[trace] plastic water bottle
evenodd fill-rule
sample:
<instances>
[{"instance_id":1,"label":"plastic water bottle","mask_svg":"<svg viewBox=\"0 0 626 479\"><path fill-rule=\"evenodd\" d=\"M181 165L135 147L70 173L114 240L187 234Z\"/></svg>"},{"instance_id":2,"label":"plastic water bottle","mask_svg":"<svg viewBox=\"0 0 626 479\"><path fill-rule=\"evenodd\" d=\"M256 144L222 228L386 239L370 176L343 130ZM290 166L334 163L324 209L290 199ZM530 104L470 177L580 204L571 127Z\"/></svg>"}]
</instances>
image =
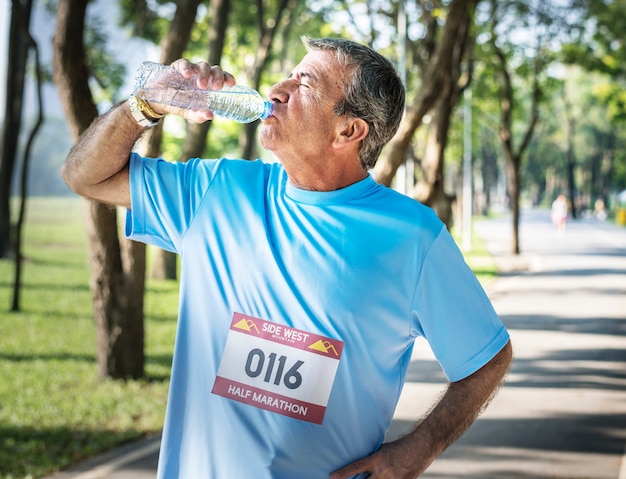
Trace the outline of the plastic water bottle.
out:
<instances>
[{"instance_id":1,"label":"plastic water bottle","mask_svg":"<svg viewBox=\"0 0 626 479\"><path fill-rule=\"evenodd\" d=\"M152 62L143 62L137 71L133 94L146 101L192 110L211 110L214 115L243 123L249 123L257 119L265 119L271 115L273 106L271 102L263 99L261 95L254 89L243 86L226 87L221 90L202 90L197 87L197 75L193 75L189 78L183 77L175 68Z\"/></svg>"}]
</instances>

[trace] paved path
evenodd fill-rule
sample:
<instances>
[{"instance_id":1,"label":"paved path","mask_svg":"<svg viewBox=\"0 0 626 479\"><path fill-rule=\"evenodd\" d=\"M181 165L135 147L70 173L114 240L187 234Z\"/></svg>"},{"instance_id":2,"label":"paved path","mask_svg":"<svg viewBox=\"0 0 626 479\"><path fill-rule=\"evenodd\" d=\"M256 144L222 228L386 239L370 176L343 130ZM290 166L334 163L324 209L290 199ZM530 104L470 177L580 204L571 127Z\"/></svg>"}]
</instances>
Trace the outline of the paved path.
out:
<instances>
[{"instance_id":1,"label":"paved path","mask_svg":"<svg viewBox=\"0 0 626 479\"><path fill-rule=\"evenodd\" d=\"M520 238L523 252L518 258L508 255L511 226L508 218L478 222L475 228L484 237L504 274L487 287L494 306L511 332L515 353L515 359L507 383L488 409L464 436L438 459L422 477L429 479L479 478L484 479L560 478L583 479L626 479L626 248L626 229L588 219L571 222L564 233L553 230L547 211L523 212ZM426 344L418 343L389 437L408 431L420 412L428 408L443 387L444 379ZM158 446L158 437L115 451L70 471L55 475L53 479L154 479Z\"/></svg>"},{"instance_id":2,"label":"paved path","mask_svg":"<svg viewBox=\"0 0 626 479\"><path fill-rule=\"evenodd\" d=\"M506 385L487 410L462 439L453 446L429 468L423 478L589 478L626 479L625 449L626 441L626 230L592 220L571 221L566 232L559 233L553 229L547 212L524 212L520 236L523 253L518 259L507 255L510 245L510 219L484 222L475 225L504 270L504 276L493 282L487 289L497 311L511 332L515 355L514 363ZM417 353L397 418L410 422L410 404L414 401L423 406L422 396L424 388L434 394L439 385L434 383L441 377L426 353Z\"/></svg>"}]
</instances>

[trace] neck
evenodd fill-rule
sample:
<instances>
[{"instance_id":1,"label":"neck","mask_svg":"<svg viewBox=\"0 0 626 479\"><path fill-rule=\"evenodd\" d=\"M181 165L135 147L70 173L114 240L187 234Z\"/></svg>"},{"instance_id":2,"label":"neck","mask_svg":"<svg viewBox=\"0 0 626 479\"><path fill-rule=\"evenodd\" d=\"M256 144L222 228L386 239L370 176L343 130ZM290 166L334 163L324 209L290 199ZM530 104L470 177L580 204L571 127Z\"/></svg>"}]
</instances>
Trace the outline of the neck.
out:
<instances>
[{"instance_id":1,"label":"neck","mask_svg":"<svg viewBox=\"0 0 626 479\"><path fill-rule=\"evenodd\" d=\"M291 184L300 189L314 191L332 191L341 189L362 180L368 176L368 172L361 164L358 153L354 152L339 152L335 149L324 151L319 151L314 155L303 155L302 151L286 156L274 152L286 171Z\"/></svg>"},{"instance_id":2,"label":"neck","mask_svg":"<svg viewBox=\"0 0 626 479\"><path fill-rule=\"evenodd\" d=\"M301 169L290 167L283 163L290 182L299 189L314 191L332 191L342 189L366 178L368 174L362 167L354 168L349 168L345 164L343 169L338 168L324 169L320 171L315 171L311 168Z\"/></svg>"}]
</instances>

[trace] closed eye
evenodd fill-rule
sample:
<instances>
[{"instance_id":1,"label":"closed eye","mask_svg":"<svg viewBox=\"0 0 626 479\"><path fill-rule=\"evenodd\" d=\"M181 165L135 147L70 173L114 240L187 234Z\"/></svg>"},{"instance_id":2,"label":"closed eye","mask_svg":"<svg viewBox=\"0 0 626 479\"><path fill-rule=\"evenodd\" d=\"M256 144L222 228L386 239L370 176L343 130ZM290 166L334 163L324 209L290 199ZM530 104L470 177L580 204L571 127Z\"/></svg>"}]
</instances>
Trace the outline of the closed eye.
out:
<instances>
[{"instance_id":1,"label":"closed eye","mask_svg":"<svg viewBox=\"0 0 626 479\"><path fill-rule=\"evenodd\" d=\"M291 73L288 75L288 79L296 79L298 82L298 86L301 86L309 88L310 87L309 82L308 80L312 78L314 79L313 75L310 74L306 72L299 72L297 73Z\"/></svg>"}]
</instances>

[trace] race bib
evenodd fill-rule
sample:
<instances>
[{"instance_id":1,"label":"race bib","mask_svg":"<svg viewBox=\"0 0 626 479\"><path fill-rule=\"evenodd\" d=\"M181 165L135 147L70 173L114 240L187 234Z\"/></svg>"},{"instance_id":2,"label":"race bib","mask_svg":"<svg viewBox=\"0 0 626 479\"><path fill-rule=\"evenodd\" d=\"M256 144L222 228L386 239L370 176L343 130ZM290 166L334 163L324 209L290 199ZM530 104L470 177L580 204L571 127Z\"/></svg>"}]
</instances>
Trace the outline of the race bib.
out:
<instances>
[{"instance_id":1,"label":"race bib","mask_svg":"<svg viewBox=\"0 0 626 479\"><path fill-rule=\"evenodd\" d=\"M234 314L212 393L266 410L312 423L321 424L323 419L343 349L344 342L238 313Z\"/></svg>"}]
</instances>

